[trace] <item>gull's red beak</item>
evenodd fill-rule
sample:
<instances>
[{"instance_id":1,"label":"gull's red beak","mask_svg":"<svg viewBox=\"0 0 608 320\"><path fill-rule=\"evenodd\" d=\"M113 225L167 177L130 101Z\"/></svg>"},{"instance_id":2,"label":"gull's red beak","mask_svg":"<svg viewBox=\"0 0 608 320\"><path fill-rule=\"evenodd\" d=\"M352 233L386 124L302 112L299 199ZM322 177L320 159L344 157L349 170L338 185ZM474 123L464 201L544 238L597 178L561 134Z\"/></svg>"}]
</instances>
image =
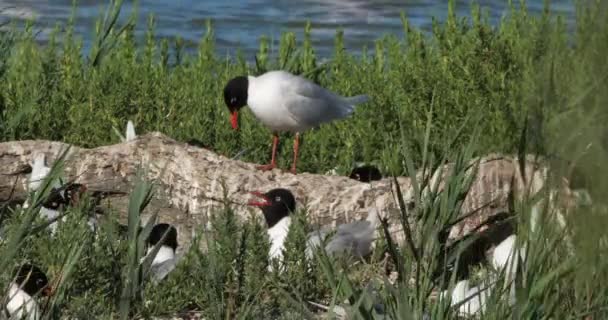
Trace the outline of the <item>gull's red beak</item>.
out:
<instances>
[{"instance_id":1,"label":"gull's red beak","mask_svg":"<svg viewBox=\"0 0 608 320\"><path fill-rule=\"evenodd\" d=\"M248 203L248 205L252 206L261 207L269 206L272 204L271 203L267 197L262 193L258 191L253 191L248 193L258 197L259 199L260 197L262 201L250 200Z\"/></svg>"},{"instance_id":2,"label":"gull's red beak","mask_svg":"<svg viewBox=\"0 0 608 320\"><path fill-rule=\"evenodd\" d=\"M79 203L80 200L87 191L87 187L83 184L81 184L78 189L78 190L73 196L75 205Z\"/></svg>"},{"instance_id":3,"label":"gull's red beak","mask_svg":"<svg viewBox=\"0 0 608 320\"><path fill-rule=\"evenodd\" d=\"M238 111L232 111L231 114L231 124L234 130L238 130Z\"/></svg>"},{"instance_id":4,"label":"gull's red beak","mask_svg":"<svg viewBox=\"0 0 608 320\"><path fill-rule=\"evenodd\" d=\"M44 296L49 297L53 295L54 293L53 289L51 285L47 285L42 291L41 294Z\"/></svg>"}]
</instances>

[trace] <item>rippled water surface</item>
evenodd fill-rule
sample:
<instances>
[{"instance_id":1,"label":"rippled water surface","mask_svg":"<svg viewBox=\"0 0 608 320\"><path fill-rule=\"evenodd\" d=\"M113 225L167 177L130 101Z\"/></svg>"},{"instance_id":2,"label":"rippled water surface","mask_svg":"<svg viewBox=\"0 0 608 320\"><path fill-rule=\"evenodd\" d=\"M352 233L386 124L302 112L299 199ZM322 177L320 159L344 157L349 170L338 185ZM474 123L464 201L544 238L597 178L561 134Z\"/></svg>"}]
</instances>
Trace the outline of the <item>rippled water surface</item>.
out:
<instances>
[{"instance_id":1,"label":"rippled water surface","mask_svg":"<svg viewBox=\"0 0 608 320\"><path fill-rule=\"evenodd\" d=\"M406 14L411 23L429 31L433 16L441 20L447 15L447 0L410 1L382 0L242 0L140 0L137 33L142 35L146 28L146 18L153 13L156 19L156 32L158 37L183 37L192 48L205 32L205 21L210 18L214 24L219 54L232 54L238 46L250 57L256 52L260 35L267 35L276 41L282 31L290 30L301 33L307 20L312 23L314 44L318 53L326 55L331 52L336 29L343 28L346 46L357 51L364 46L373 46L373 40L385 34L402 35L401 12ZM42 41L56 23L65 23L71 14L71 0L0 0L0 22L11 18L24 19L35 17ZM76 12L76 31L85 39L85 48L90 42L96 20L100 14L103 1L81 0ZM507 7L507 0L478 0L479 5L488 10L492 23L497 23ZM564 15L569 21L573 21L574 7L571 0L552 0L553 10ZM529 12L537 14L543 10L543 0L528 1ZM456 1L458 15L467 15L470 10L469 1ZM130 6L124 6L125 15L131 11Z\"/></svg>"}]
</instances>

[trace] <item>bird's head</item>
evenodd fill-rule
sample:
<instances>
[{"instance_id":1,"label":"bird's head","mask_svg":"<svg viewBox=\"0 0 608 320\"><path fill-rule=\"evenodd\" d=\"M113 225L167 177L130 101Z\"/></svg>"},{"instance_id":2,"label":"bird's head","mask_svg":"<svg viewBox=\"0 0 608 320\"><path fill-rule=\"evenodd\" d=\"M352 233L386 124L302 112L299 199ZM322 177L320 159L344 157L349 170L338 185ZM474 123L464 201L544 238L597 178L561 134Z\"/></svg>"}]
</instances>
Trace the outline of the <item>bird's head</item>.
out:
<instances>
[{"instance_id":1,"label":"bird's head","mask_svg":"<svg viewBox=\"0 0 608 320\"><path fill-rule=\"evenodd\" d=\"M243 76L239 76L232 79L228 82L224 88L224 100L231 114L231 124L234 130L238 130L238 111L247 104L248 94L248 90L249 82L247 77Z\"/></svg>"},{"instance_id":2,"label":"bird's head","mask_svg":"<svg viewBox=\"0 0 608 320\"><path fill-rule=\"evenodd\" d=\"M289 190L281 188L276 188L264 193L257 191L249 192L253 195L259 198L259 200L250 200L247 205L259 207L263 213L268 227L271 228L283 218L289 216L290 213L295 211L296 203L294 196Z\"/></svg>"},{"instance_id":3,"label":"bird's head","mask_svg":"<svg viewBox=\"0 0 608 320\"><path fill-rule=\"evenodd\" d=\"M65 191L66 199L69 205L73 205L71 206L77 205L87 191L87 187L83 184L77 183L72 183L66 187Z\"/></svg>"},{"instance_id":4,"label":"bird's head","mask_svg":"<svg viewBox=\"0 0 608 320\"><path fill-rule=\"evenodd\" d=\"M52 295L52 289L50 285L47 277L45 273L37 266L32 264L27 263L20 266L15 272L14 281L16 285L32 297L38 293L40 293L44 296L48 296Z\"/></svg>"},{"instance_id":5,"label":"bird's head","mask_svg":"<svg viewBox=\"0 0 608 320\"><path fill-rule=\"evenodd\" d=\"M162 241L162 245L165 245L172 248L175 252L178 246L177 236L177 232L176 228L169 224L165 223L159 223L154 226L151 231L147 241L148 245L152 247L158 243Z\"/></svg>"}]
</instances>

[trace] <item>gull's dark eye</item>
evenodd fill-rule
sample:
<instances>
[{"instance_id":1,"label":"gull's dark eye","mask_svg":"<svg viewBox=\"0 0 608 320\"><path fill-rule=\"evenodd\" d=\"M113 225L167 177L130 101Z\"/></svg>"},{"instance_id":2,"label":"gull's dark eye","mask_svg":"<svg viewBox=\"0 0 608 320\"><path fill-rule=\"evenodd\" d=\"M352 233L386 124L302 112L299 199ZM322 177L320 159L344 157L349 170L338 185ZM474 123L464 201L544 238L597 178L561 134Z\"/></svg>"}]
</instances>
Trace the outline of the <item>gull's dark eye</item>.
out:
<instances>
[{"instance_id":1,"label":"gull's dark eye","mask_svg":"<svg viewBox=\"0 0 608 320\"><path fill-rule=\"evenodd\" d=\"M281 197L280 196L276 196L278 197L275 197L274 201L275 199L275 202L280 202L281 201Z\"/></svg>"}]
</instances>

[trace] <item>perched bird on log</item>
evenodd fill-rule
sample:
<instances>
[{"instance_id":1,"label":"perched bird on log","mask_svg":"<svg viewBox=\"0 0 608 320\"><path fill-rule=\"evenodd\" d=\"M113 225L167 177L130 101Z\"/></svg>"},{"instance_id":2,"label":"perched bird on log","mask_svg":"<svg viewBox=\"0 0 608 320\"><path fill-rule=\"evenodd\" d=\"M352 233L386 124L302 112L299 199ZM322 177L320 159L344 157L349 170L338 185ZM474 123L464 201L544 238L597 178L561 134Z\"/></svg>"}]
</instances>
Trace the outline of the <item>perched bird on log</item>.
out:
<instances>
[{"instance_id":1,"label":"perched bird on log","mask_svg":"<svg viewBox=\"0 0 608 320\"><path fill-rule=\"evenodd\" d=\"M257 119L273 132L273 141L271 161L268 165L257 166L261 170L270 170L276 168L276 152L279 139L278 132L291 132L295 134L291 172L295 174L299 148L300 133L328 122L345 118L353 113L356 105L364 103L369 100L368 96L362 95L351 97L343 97L324 88L302 77L283 71L271 71L259 76L241 76L231 79L224 88L224 100L231 114L231 124L234 129L238 129L238 111L247 104Z\"/></svg>"}]
</instances>

